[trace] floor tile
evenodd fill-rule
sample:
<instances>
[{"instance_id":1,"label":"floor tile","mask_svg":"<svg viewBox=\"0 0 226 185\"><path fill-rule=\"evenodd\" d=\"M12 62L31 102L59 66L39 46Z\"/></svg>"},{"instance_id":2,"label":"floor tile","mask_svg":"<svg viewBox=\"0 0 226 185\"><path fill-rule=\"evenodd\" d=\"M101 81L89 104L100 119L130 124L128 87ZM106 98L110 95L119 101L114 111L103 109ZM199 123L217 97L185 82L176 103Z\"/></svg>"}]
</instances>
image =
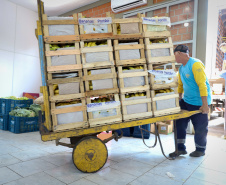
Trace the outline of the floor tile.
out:
<instances>
[{"instance_id":1,"label":"floor tile","mask_svg":"<svg viewBox=\"0 0 226 185\"><path fill-rule=\"evenodd\" d=\"M6 184L4 185L65 185L65 183L63 183L56 179L43 172L39 173L20 179Z\"/></svg>"},{"instance_id":2,"label":"floor tile","mask_svg":"<svg viewBox=\"0 0 226 185\"><path fill-rule=\"evenodd\" d=\"M1 169L0 167L0 184L8 183L8 182L16 180L21 178L21 176L20 176L6 167L2 167Z\"/></svg>"},{"instance_id":3,"label":"floor tile","mask_svg":"<svg viewBox=\"0 0 226 185\"><path fill-rule=\"evenodd\" d=\"M20 160L8 154L4 154L6 155L0 155L0 167L2 167L13 164L20 162L22 162Z\"/></svg>"},{"instance_id":4,"label":"floor tile","mask_svg":"<svg viewBox=\"0 0 226 185\"><path fill-rule=\"evenodd\" d=\"M119 162L125 159L126 158L128 158L132 155L130 154L122 147L119 148L114 148L110 150L108 150L108 157L109 159L114 161Z\"/></svg>"},{"instance_id":5,"label":"floor tile","mask_svg":"<svg viewBox=\"0 0 226 185\"><path fill-rule=\"evenodd\" d=\"M141 147L138 146L134 147L132 143L131 145L130 145L123 147L124 150L131 155L135 155L136 153L140 153L148 150L148 149Z\"/></svg>"},{"instance_id":6,"label":"floor tile","mask_svg":"<svg viewBox=\"0 0 226 185\"><path fill-rule=\"evenodd\" d=\"M147 151L145 152L139 153L135 155L132 156L131 159L144 163L146 163L152 165L156 165L166 160L166 159L162 154L149 151Z\"/></svg>"},{"instance_id":7,"label":"floor tile","mask_svg":"<svg viewBox=\"0 0 226 185\"><path fill-rule=\"evenodd\" d=\"M132 175L124 173L114 169L110 168L106 168L94 174L88 176L84 178L87 179L91 181L100 185L107 185L105 184L112 185L125 185L129 183L135 179L136 177Z\"/></svg>"},{"instance_id":8,"label":"floor tile","mask_svg":"<svg viewBox=\"0 0 226 185\"><path fill-rule=\"evenodd\" d=\"M34 159L29 161L23 162L8 166L8 168L9 168L13 171L24 177L35 174L36 173L42 172L42 171L54 168L57 166L46 161L39 159Z\"/></svg>"},{"instance_id":9,"label":"floor tile","mask_svg":"<svg viewBox=\"0 0 226 185\"><path fill-rule=\"evenodd\" d=\"M200 166L201 167L206 168L217 171L226 173L226 164L225 157L226 153L224 152L220 153L219 151L217 154L211 155L206 158L202 163Z\"/></svg>"},{"instance_id":10,"label":"floor tile","mask_svg":"<svg viewBox=\"0 0 226 185\"><path fill-rule=\"evenodd\" d=\"M107 162L105 164L102 168L103 169L118 163L118 162L113 161L109 159L107 159Z\"/></svg>"},{"instance_id":11,"label":"floor tile","mask_svg":"<svg viewBox=\"0 0 226 185\"><path fill-rule=\"evenodd\" d=\"M194 170L200 165L203 160L205 160L205 157L193 158L195 157L190 157L188 153L187 155L180 156L174 160L166 160L161 164L167 165L171 165L175 166L179 168L184 168Z\"/></svg>"},{"instance_id":12,"label":"floor tile","mask_svg":"<svg viewBox=\"0 0 226 185\"><path fill-rule=\"evenodd\" d=\"M68 185L98 185L95 183L90 181L83 178L70 184Z\"/></svg>"},{"instance_id":13,"label":"floor tile","mask_svg":"<svg viewBox=\"0 0 226 185\"><path fill-rule=\"evenodd\" d=\"M149 173L144 175L143 175L139 177L130 183L128 184L131 185L180 185L184 184L182 182L178 182L173 180L169 178L167 178L154 174ZM194 183L193 185L195 185Z\"/></svg>"},{"instance_id":14,"label":"floor tile","mask_svg":"<svg viewBox=\"0 0 226 185\"><path fill-rule=\"evenodd\" d=\"M1 144L0 147L0 155L7 154L7 153L11 153L20 152L21 150L20 149L10 145L6 144Z\"/></svg>"},{"instance_id":15,"label":"floor tile","mask_svg":"<svg viewBox=\"0 0 226 185\"><path fill-rule=\"evenodd\" d=\"M204 181L194 178L190 177L183 185L197 185L195 184L200 185L217 185L215 183L211 183Z\"/></svg>"},{"instance_id":16,"label":"floor tile","mask_svg":"<svg viewBox=\"0 0 226 185\"><path fill-rule=\"evenodd\" d=\"M72 151L72 149L64 146L45 146L47 147L40 149L44 151L52 154L62 152L68 151Z\"/></svg>"},{"instance_id":17,"label":"floor tile","mask_svg":"<svg viewBox=\"0 0 226 185\"><path fill-rule=\"evenodd\" d=\"M73 163L72 160L72 152L62 152L60 153L59 153L51 155L45 156L40 159L42 159L55 165L60 166L64 165L68 163Z\"/></svg>"},{"instance_id":18,"label":"floor tile","mask_svg":"<svg viewBox=\"0 0 226 185\"><path fill-rule=\"evenodd\" d=\"M185 182L188 177L192 174L193 170L184 168L179 168L173 165L165 165L161 164L157 166L152 169L148 172L149 174L149 172L154 174L161 175L161 176L169 178L167 175L167 172L169 172L175 176L175 177L171 179L181 182Z\"/></svg>"},{"instance_id":19,"label":"floor tile","mask_svg":"<svg viewBox=\"0 0 226 185\"><path fill-rule=\"evenodd\" d=\"M226 173L219 172L212 170L200 167L198 168L197 168L191 176L191 177L205 181L212 183L220 184L221 185L225 185L226 183Z\"/></svg>"},{"instance_id":20,"label":"floor tile","mask_svg":"<svg viewBox=\"0 0 226 185\"><path fill-rule=\"evenodd\" d=\"M23 161L25 161L33 159L42 157L47 155L51 155L50 154L44 151L36 149L37 150L28 150L20 152L15 153L11 153L11 155Z\"/></svg>"},{"instance_id":21,"label":"floor tile","mask_svg":"<svg viewBox=\"0 0 226 185\"><path fill-rule=\"evenodd\" d=\"M125 159L137 154L138 153L140 153L146 151L144 148L140 147L136 147L128 145L127 146L123 146L116 148L109 149L108 152L109 159L114 161L119 162Z\"/></svg>"},{"instance_id":22,"label":"floor tile","mask_svg":"<svg viewBox=\"0 0 226 185\"><path fill-rule=\"evenodd\" d=\"M71 162L67 164L50 170L46 170L45 172L55 178L67 184L71 183L84 177L91 174L81 172L75 167L73 163L72 164Z\"/></svg>"},{"instance_id":23,"label":"floor tile","mask_svg":"<svg viewBox=\"0 0 226 185\"><path fill-rule=\"evenodd\" d=\"M147 164L132 160L133 159L127 159L123 161L118 163L111 166L109 167L119 171L133 175L138 177L139 176L143 174L153 168L155 166Z\"/></svg>"},{"instance_id":24,"label":"floor tile","mask_svg":"<svg viewBox=\"0 0 226 185\"><path fill-rule=\"evenodd\" d=\"M26 138L22 138L22 139L10 142L12 143L10 144L22 150L35 150L40 149L47 146L44 146L46 145L37 142L31 141L29 138L29 140ZM29 141L26 141L27 140ZM24 142L25 141L27 142Z\"/></svg>"}]
</instances>

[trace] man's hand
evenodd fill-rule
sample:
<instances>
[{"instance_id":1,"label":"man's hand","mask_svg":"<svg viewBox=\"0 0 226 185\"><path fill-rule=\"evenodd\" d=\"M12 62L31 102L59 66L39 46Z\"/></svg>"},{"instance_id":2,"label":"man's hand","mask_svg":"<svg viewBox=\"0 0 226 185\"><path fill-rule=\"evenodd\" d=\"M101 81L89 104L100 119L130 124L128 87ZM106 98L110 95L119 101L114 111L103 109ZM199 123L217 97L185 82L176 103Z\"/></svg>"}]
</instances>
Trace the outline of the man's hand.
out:
<instances>
[{"instance_id":1,"label":"man's hand","mask_svg":"<svg viewBox=\"0 0 226 185\"><path fill-rule=\"evenodd\" d=\"M205 105L201 106L199 110L203 111L202 112L202 114L208 114L209 113L209 109L208 105Z\"/></svg>"},{"instance_id":2,"label":"man's hand","mask_svg":"<svg viewBox=\"0 0 226 185\"><path fill-rule=\"evenodd\" d=\"M182 93L179 93L179 100L183 99L182 98Z\"/></svg>"},{"instance_id":3,"label":"man's hand","mask_svg":"<svg viewBox=\"0 0 226 185\"><path fill-rule=\"evenodd\" d=\"M208 114L209 113L209 109L207 101L207 96L202 96L201 99L202 97L202 102L203 104L200 108L200 109L202 112L202 114Z\"/></svg>"}]
</instances>

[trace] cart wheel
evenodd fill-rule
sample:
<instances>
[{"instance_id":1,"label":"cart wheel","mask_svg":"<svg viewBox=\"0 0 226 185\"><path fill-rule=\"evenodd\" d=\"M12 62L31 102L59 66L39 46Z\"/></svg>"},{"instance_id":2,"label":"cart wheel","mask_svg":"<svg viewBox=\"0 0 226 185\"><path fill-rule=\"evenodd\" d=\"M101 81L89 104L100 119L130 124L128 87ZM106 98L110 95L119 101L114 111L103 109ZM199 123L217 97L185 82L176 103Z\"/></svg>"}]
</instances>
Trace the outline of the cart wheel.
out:
<instances>
[{"instance_id":1,"label":"cart wheel","mask_svg":"<svg viewBox=\"0 0 226 185\"><path fill-rule=\"evenodd\" d=\"M106 145L98 138L93 136L87 136L82 139L75 145L72 156L73 162L77 169L83 172L89 172L87 173L94 172L95 172L99 170L104 166L106 162L108 157L108 153Z\"/></svg>"}]
</instances>

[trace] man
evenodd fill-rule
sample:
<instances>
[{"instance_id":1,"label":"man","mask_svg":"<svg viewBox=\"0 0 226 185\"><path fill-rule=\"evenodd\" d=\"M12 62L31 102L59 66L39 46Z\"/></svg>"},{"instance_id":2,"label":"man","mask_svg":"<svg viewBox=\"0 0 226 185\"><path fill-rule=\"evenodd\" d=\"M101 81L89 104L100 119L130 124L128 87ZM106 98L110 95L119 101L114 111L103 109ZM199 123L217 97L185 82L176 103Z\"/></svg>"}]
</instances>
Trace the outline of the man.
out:
<instances>
[{"instance_id":1,"label":"man","mask_svg":"<svg viewBox=\"0 0 226 185\"><path fill-rule=\"evenodd\" d=\"M177 120L176 123L177 130L177 134L178 152L174 152L169 154L170 157L176 157L180 155L184 155L187 154L186 147L185 148L186 131L189 121L191 120L194 127L195 133L194 137L195 141L196 150L189 155L192 157L197 157L204 156L207 142L208 122L209 105L211 104L211 91L210 86L208 80L204 71L204 67L203 63L199 60L195 58L189 57L189 50L187 46L183 45L179 45L174 49L175 58L177 62L182 64L179 70L178 89L180 104L181 109L190 111L201 110L203 113L196 114L190 117ZM183 91L185 93L182 100L182 95Z\"/></svg>"}]
</instances>

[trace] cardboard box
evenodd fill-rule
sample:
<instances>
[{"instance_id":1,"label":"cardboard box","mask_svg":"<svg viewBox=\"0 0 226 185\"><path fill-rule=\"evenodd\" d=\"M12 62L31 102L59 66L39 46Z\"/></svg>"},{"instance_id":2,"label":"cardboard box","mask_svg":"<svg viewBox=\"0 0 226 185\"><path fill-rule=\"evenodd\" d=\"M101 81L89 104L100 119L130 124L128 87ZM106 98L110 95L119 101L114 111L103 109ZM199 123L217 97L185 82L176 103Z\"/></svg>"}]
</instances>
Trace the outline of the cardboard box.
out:
<instances>
[{"instance_id":1,"label":"cardboard box","mask_svg":"<svg viewBox=\"0 0 226 185\"><path fill-rule=\"evenodd\" d=\"M172 132L174 129L173 121L174 122L173 120L168 120L170 121L166 121L166 125L167 124L172 126Z\"/></svg>"},{"instance_id":2,"label":"cardboard box","mask_svg":"<svg viewBox=\"0 0 226 185\"><path fill-rule=\"evenodd\" d=\"M172 125L164 123L158 123L158 130L159 134L163 134L167 135L172 133Z\"/></svg>"},{"instance_id":3,"label":"cardboard box","mask_svg":"<svg viewBox=\"0 0 226 185\"><path fill-rule=\"evenodd\" d=\"M155 133L155 125L154 124L150 124L150 131L153 133Z\"/></svg>"},{"instance_id":4,"label":"cardboard box","mask_svg":"<svg viewBox=\"0 0 226 185\"><path fill-rule=\"evenodd\" d=\"M173 120L168 120L170 121L161 122L157 122L157 126L160 124L164 124L171 125L172 129L172 132L174 128L172 127L174 127L173 122Z\"/></svg>"}]
</instances>

